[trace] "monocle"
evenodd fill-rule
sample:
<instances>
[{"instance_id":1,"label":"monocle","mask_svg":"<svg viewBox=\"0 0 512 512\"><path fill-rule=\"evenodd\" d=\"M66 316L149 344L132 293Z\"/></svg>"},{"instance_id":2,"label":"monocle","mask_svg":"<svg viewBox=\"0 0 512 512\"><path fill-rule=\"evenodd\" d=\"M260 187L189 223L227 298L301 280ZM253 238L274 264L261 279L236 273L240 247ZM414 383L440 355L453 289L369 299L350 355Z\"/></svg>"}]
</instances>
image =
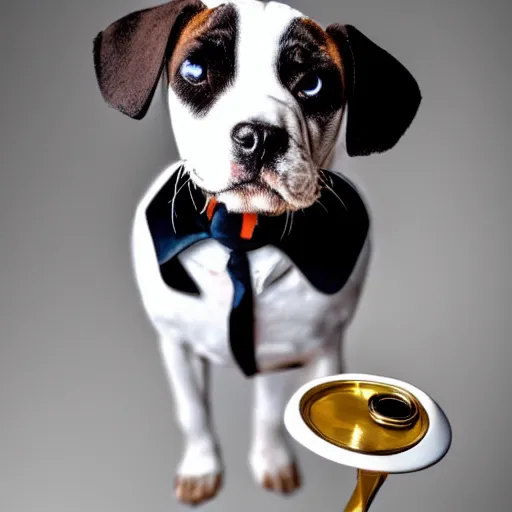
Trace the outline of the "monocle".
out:
<instances>
[{"instance_id":1,"label":"monocle","mask_svg":"<svg viewBox=\"0 0 512 512\"><path fill-rule=\"evenodd\" d=\"M344 512L364 512L368 510L376 494L390 473L405 473L424 469L438 462L446 455L451 443L451 428L443 411L427 394L411 385L396 379L362 374L342 374L309 382L297 390L290 400L285 411L285 425L290 434L301 444L318 455L334 462L357 468L358 472L357 486Z\"/></svg>"}]
</instances>

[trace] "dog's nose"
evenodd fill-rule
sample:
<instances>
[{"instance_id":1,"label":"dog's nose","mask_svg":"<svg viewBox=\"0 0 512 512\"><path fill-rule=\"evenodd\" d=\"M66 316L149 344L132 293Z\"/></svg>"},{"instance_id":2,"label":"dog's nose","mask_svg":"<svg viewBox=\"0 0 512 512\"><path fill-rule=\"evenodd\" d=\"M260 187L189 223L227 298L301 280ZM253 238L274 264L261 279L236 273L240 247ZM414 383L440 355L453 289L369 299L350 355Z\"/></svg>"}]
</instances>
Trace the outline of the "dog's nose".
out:
<instances>
[{"instance_id":1,"label":"dog's nose","mask_svg":"<svg viewBox=\"0 0 512 512\"><path fill-rule=\"evenodd\" d=\"M288 147L288 132L283 128L264 123L254 122L238 123L232 131L231 136L240 159L250 159L251 164L259 166L271 161L285 152Z\"/></svg>"}]
</instances>

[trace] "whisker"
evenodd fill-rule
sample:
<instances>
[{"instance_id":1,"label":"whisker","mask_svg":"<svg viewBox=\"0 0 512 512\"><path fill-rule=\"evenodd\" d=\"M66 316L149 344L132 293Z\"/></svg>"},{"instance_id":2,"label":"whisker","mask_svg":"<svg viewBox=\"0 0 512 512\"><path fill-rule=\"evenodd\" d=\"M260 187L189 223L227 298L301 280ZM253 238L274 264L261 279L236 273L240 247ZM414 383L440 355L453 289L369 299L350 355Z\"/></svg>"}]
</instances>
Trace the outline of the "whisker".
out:
<instances>
[{"instance_id":1,"label":"whisker","mask_svg":"<svg viewBox=\"0 0 512 512\"><path fill-rule=\"evenodd\" d=\"M318 179L322 185L326 185L325 178L324 180L322 173L321 175L321 170L319 175L318 173Z\"/></svg>"},{"instance_id":2,"label":"whisker","mask_svg":"<svg viewBox=\"0 0 512 512\"><path fill-rule=\"evenodd\" d=\"M175 213L174 210L174 203L177 191L177 188L180 177L180 175L183 171L184 167L183 163L179 169L178 169L177 173L177 177L174 189L173 197L172 198L169 202L171 203L171 221L174 233L175 232L176 234L176 230L174 220Z\"/></svg>"},{"instance_id":3,"label":"whisker","mask_svg":"<svg viewBox=\"0 0 512 512\"><path fill-rule=\"evenodd\" d=\"M283 231L281 237L281 241L284 237L287 229L289 217L289 213L287 210L286 214L285 227L284 225Z\"/></svg>"},{"instance_id":4,"label":"whisker","mask_svg":"<svg viewBox=\"0 0 512 512\"><path fill-rule=\"evenodd\" d=\"M174 218L178 216L175 212L175 201L178 194L185 186L188 182L187 180L179 189L178 189L173 198L171 204L171 220L174 232L176 233Z\"/></svg>"},{"instance_id":5,"label":"whisker","mask_svg":"<svg viewBox=\"0 0 512 512\"><path fill-rule=\"evenodd\" d=\"M198 209L193 197L190 185L192 181L190 177L187 182L188 186L189 192L190 197L196 211L198 210Z\"/></svg>"},{"instance_id":6,"label":"whisker","mask_svg":"<svg viewBox=\"0 0 512 512\"><path fill-rule=\"evenodd\" d=\"M200 215L201 215L205 213L207 209L209 203L209 199L207 198L206 198L204 206L200 212L199 211Z\"/></svg>"},{"instance_id":7,"label":"whisker","mask_svg":"<svg viewBox=\"0 0 512 512\"><path fill-rule=\"evenodd\" d=\"M327 212L325 213L329 213L327 207L326 209L325 204L324 206L318 198L316 201L316 203L317 203Z\"/></svg>"},{"instance_id":8,"label":"whisker","mask_svg":"<svg viewBox=\"0 0 512 512\"><path fill-rule=\"evenodd\" d=\"M198 187L191 177L191 170L185 168L184 170L189 174L188 186L190 195L196 211L198 211L198 208L195 202L190 189L190 183L197 191ZM205 199L205 203L199 214L202 215L206 212L209 203L209 199L207 196ZM184 164L185 166L187 162L185 159Z\"/></svg>"},{"instance_id":9,"label":"whisker","mask_svg":"<svg viewBox=\"0 0 512 512\"><path fill-rule=\"evenodd\" d=\"M175 221L174 220L176 215L175 210L175 202L176 198L179 193L185 186L189 182L191 178L189 177L186 182L181 185L179 189L177 189L178 182L180 178L179 179L179 175L177 181L176 179L175 191L173 197L169 202L171 203L171 221L174 232L176 233ZM183 174L184 167L183 165L178 172Z\"/></svg>"},{"instance_id":10,"label":"whisker","mask_svg":"<svg viewBox=\"0 0 512 512\"><path fill-rule=\"evenodd\" d=\"M348 213L348 209L346 205L340 197L332 188L327 185L325 185L325 188L331 192L340 202L343 206Z\"/></svg>"},{"instance_id":11,"label":"whisker","mask_svg":"<svg viewBox=\"0 0 512 512\"><path fill-rule=\"evenodd\" d=\"M290 219L290 227L288 233L288 235L291 235L291 232L293 228L294 213L296 212L291 212Z\"/></svg>"},{"instance_id":12,"label":"whisker","mask_svg":"<svg viewBox=\"0 0 512 512\"><path fill-rule=\"evenodd\" d=\"M331 185L332 186L334 186L333 179L332 181L332 176L327 174L323 169L319 169L321 179L325 184L325 179L321 178L324 177L324 178L326 177L328 178Z\"/></svg>"},{"instance_id":13,"label":"whisker","mask_svg":"<svg viewBox=\"0 0 512 512\"><path fill-rule=\"evenodd\" d=\"M174 200L179 193L191 180L189 177L186 182L182 184L178 190L177 190L175 195L174 198Z\"/></svg>"},{"instance_id":14,"label":"whisker","mask_svg":"<svg viewBox=\"0 0 512 512\"><path fill-rule=\"evenodd\" d=\"M348 209L346 205L339 195L336 193L332 187L328 185L323 177L325 175L321 169L320 171L319 178L324 188L331 192L339 201L343 206L348 213ZM328 176L331 185L333 185L332 177Z\"/></svg>"}]
</instances>

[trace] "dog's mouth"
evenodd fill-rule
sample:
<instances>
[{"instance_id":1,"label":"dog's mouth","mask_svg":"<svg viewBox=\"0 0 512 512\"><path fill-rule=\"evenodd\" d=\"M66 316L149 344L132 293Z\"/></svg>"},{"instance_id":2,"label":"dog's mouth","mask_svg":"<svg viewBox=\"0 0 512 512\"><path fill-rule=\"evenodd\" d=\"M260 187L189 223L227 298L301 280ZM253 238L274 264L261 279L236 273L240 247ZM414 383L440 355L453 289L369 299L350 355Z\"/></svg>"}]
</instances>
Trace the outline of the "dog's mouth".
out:
<instances>
[{"instance_id":1,"label":"dog's mouth","mask_svg":"<svg viewBox=\"0 0 512 512\"><path fill-rule=\"evenodd\" d=\"M275 216L290 210L290 206L281 193L264 182L259 179L248 182L239 183L221 191L212 194L216 200L225 204L229 211L236 213L256 213L264 215Z\"/></svg>"},{"instance_id":2,"label":"dog's mouth","mask_svg":"<svg viewBox=\"0 0 512 512\"><path fill-rule=\"evenodd\" d=\"M301 194L293 194L273 170L263 169L256 178L235 183L223 189L215 191L209 190L201 184L196 183L206 196L215 198L219 202L224 203L230 212L237 213L255 213L270 216L276 216L288 212L297 211L311 206L318 198L317 191ZM195 170L191 174L192 179L196 177L201 181Z\"/></svg>"},{"instance_id":3,"label":"dog's mouth","mask_svg":"<svg viewBox=\"0 0 512 512\"><path fill-rule=\"evenodd\" d=\"M278 190L274 189L264 182L258 179L252 181L240 183L230 187L220 192L223 193L238 193L248 198L257 196L263 194L271 196L276 196L276 200L277 199L284 201L286 200L284 198Z\"/></svg>"}]
</instances>

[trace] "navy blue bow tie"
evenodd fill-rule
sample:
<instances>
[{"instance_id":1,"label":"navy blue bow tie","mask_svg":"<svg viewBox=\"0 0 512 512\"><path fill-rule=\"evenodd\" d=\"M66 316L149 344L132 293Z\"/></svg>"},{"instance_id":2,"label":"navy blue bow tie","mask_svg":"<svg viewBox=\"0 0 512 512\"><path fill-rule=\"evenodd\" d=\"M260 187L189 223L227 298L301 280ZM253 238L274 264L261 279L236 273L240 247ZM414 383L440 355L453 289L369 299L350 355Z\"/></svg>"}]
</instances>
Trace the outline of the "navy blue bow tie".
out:
<instances>
[{"instance_id":1,"label":"navy blue bow tie","mask_svg":"<svg viewBox=\"0 0 512 512\"><path fill-rule=\"evenodd\" d=\"M353 270L367 236L370 222L368 212L362 199L354 187L343 177L328 171L322 171L329 182L329 188L324 188L319 201L310 207L294 214L293 229L286 230L286 215L274 216L259 216L250 240L241 236L243 215L228 212L223 204L217 204L210 220L206 212L199 212L206 200L203 192L190 185L189 191L175 194L187 184L188 177L179 168L152 200L145 212L163 279L171 288L190 294L200 295L200 289L175 256L199 241L212 238L230 250L227 270L234 287L233 305L229 318L230 345L235 360L246 376L252 376L258 373L254 342L253 294L249 262L247 252L268 245L272 245L287 255L294 264L317 290L326 294L334 294L343 287Z\"/></svg>"}]
</instances>

